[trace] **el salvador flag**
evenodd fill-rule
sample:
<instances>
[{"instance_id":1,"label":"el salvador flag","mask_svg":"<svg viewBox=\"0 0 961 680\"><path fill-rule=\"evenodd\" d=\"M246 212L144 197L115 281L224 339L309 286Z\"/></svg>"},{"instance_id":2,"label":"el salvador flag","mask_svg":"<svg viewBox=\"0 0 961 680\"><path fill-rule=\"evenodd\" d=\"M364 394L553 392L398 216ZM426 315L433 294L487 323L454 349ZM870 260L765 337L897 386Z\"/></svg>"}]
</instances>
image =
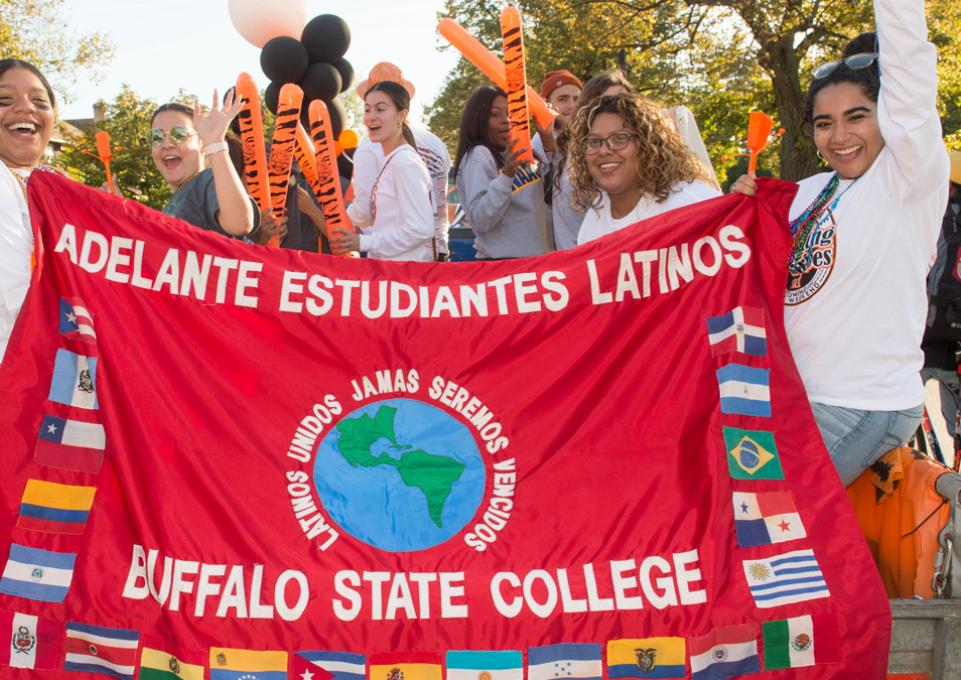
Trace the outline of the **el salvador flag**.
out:
<instances>
[{"instance_id":1,"label":"el salvador flag","mask_svg":"<svg viewBox=\"0 0 961 680\"><path fill-rule=\"evenodd\" d=\"M716 370L719 387L721 412L725 414L736 414L752 416L771 417L771 411L769 381L769 370L737 364L728 364Z\"/></svg>"},{"instance_id":2,"label":"el salvador flag","mask_svg":"<svg viewBox=\"0 0 961 680\"><path fill-rule=\"evenodd\" d=\"M99 406L95 388L96 380L97 358L77 354L65 349L58 349L56 355L52 381L49 396L50 401L66 405L89 410L98 410Z\"/></svg>"},{"instance_id":3,"label":"el salvador flag","mask_svg":"<svg viewBox=\"0 0 961 680\"><path fill-rule=\"evenodd\" d=\"M51 551L11 544L8 560L0 580L0 593L38 601L58 603L64 600L71 584L76 554Z\"/></svg>"}]
</instances>

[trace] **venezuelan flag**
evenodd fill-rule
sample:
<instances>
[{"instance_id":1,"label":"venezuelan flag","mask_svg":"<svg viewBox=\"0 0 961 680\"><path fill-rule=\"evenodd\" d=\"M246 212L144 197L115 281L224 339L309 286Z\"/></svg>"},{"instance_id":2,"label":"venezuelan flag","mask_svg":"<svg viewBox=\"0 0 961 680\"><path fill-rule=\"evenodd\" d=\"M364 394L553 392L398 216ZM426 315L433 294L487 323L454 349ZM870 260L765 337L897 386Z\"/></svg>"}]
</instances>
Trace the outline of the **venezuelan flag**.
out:
<instances>
[{"instance_id":1,"label":"venezuelan flag","mask_svg":"<svg viewBox=\"0 0 961 680\"><path fill-rule=\"evenodd\" d=\"M32 479L28 479L22 498L18 523L20 528L51 533L78 535L83 533L97 487L68 485Z\"/></svg>"},{"instance_id":2,"label":"venezuelan flag","mask_svg":"<svg viewBox=\"0 0 961 680\"><path fill-rule=\"evenodd\" d=\"M369 657L369 680L441 680L442 675L439 657L433 654L425 653L409 653L407 654L377 654Z\"/></svg>"},{"instance_id":3,"label":"venezuelan flag","mask_svg":"<svg viewBox=\"0 0 961 680\"><path fill-rule=\"evenodd\" d=\"M287 672L288 662L287 653L282 651L260 651L225 648L210 648L210 680L239 680L243 678L247 680L287 680Z\"/></svg>"},{"instance_id":4,"label":"venezuelan flag","mask_svg":"<svg viewBox=\"0 0 961 680\"><path fill-rule=\"evenodd\" d=\"M685 639L676 637L658 637L658 638L610 640L607 645L608 676L612 679L686 678L685 647Z\"/></svg>"}]
</instances>

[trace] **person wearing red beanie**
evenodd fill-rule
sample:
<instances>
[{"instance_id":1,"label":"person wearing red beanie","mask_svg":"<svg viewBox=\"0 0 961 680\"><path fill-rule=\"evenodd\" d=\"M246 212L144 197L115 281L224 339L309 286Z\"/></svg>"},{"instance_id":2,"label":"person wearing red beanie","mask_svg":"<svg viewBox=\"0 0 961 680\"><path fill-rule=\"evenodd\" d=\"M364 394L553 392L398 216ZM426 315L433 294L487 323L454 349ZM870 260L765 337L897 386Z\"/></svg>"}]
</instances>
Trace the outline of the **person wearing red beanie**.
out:
<instances>
[{"instance_id":1,"label":"person wearing red beanie","mask_svg":"<svg viewBox=\"0 0 961 680\"><path fill-rule=\"evenodd\" d=\"M579 97L584 83L572 73L565 69L548 72L544 77L540 87L540 95L558 112L558 117L563 124L568 124L576 111Z\"/></svg>"}]
</instances>

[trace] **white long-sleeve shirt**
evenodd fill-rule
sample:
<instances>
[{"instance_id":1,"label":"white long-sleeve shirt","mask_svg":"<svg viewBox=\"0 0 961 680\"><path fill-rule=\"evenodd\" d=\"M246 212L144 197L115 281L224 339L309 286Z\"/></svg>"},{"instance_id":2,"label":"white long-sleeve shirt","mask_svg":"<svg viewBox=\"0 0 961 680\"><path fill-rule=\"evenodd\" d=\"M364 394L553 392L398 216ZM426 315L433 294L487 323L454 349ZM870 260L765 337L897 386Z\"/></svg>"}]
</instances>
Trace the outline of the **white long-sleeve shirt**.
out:
<instances>
[{"instance_id":1,"label":"white long-sleeve shirt","mask_svg":"<svg viewBox=\"0 0 961 680\"><path fill-rule=\"evenodd\" d=\"M936 49L927 39L923 0L874 0L882 79L876 116L885 145L872 165L857 181L842 181L834 197L844 192L835 209L826 212L812 239L820 266L794 273L788 280L785 315L789 343L811 401L856 409L891 411L912 408L923 402L923 389L919 374L924 359L920 349L927 309L926 275L936 254L936 244L947 199L949 161L943 145L937 107ZM834 173L825 173L803 180L791 209L792 221L810 205Z\"/></svg>"},{"instance_id":2,"label":"white long-sleeve shirt","mask_svg":"<svg viewBox=\"0 0 961 680\"><path fill-rule=\"evenodd\" d=\"M10 335L29 286L30 276L30 256L33 246L33 239L28 208L21 186L11 170L0 161L0 361L2 361Z\"/></svg>"}]
</instances>

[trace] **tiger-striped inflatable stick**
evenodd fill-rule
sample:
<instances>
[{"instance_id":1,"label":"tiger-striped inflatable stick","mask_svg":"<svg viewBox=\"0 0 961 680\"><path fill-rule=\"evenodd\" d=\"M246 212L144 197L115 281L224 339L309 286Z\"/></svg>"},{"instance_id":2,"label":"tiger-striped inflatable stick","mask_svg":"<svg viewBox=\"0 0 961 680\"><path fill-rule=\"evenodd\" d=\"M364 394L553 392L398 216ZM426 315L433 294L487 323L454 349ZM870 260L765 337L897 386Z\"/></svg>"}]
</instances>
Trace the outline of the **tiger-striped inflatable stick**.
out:
<instances>
[{"instance_id":1,"label":"tiger-striped inflatable stick","mask_svg":"<svg viewBox=\"0 0 961 680\"><path fill-rule=\"evenodd\" d=\"M269 187L267 173L267 162L261 102L255 81L248 73L241 73L238 77L236 87L237 96L243 101L243 106L237 117L242 145L244 164L243 178L248 195L253 199L261 211L270 207Z\"/></svg>"},{"instance_id":2,"label":"tiger-striped inflatable stick","mask_svg":"<svg viewBox=\"0 0 961 680\"><path fill-rule=\"evenodd\" d=\"M520 14L516 8L508 6L502 12L500 17L503 39L504 61L506 73L508 116L510 123L510 138L523 152L519 159L523 163L534 164L534 158L531 146L530 125L530 116L528 107L525 58L522 24Z\"/></svg>"},{"instance_id":3,"label":"tiger-striped inflatable stick","mask_svg":"<svg viewBox=\"0 0 961 680\"><path fill-rule=\"evenodd\" d=\"M275 218L279 220L286 216L286 201L293 158L293 154L303 95L301 88L294 84L289 83L281 86L268 166L268 176L270 188L270 200ZM276 236L269 243L275 244Z\"/></svg>"},{"instance_id":4,"label":"tiger-striped inflatable stick","mask_svg":"<svg viewBox=\"0 0 961 680\"><path fill-rule=\"evenodd\" d=\"M315 192L325 216L327 233L330 238L337 230L351 231L353 227L346 215L335 154L333 133L328 109L322 100L313 100L310 105L308 112L310 123L310 131L314 146L319 187Z\"/></svg>"}]
</instances>

